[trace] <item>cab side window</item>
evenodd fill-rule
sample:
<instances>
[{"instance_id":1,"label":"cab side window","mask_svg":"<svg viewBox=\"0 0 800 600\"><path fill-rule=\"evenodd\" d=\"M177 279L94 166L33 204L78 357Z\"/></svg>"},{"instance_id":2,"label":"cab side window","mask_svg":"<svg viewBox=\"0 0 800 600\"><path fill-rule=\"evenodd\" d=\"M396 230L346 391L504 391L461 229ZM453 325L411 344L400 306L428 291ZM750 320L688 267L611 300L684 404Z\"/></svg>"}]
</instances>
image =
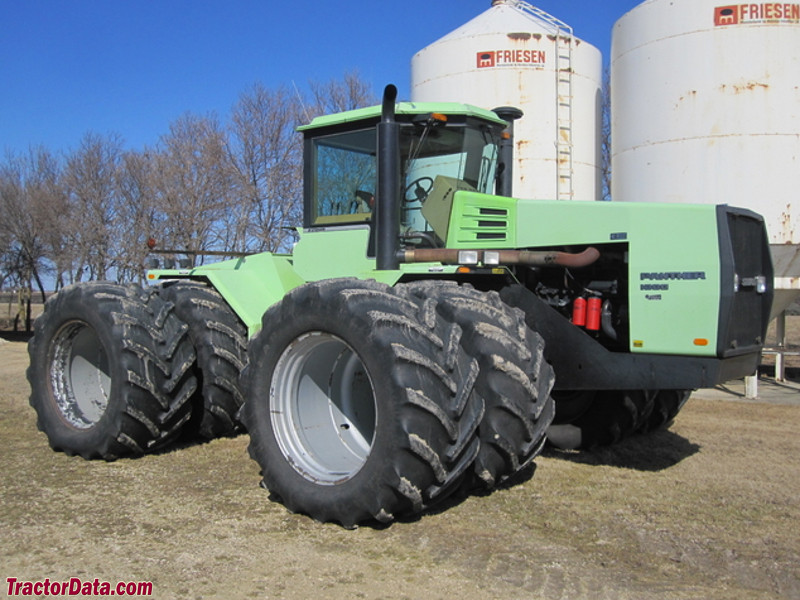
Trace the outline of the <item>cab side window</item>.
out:
<instances>
[{"instance_id":1,"label":"cab side window","mask_svg":"<svg viewBox=\"0 0 800 600\"><path fill-rule=\"evenodd\" d=\"M358 223L371 221L377 175L375 149L375 130L367 130L321 137L315 140L315 164L313 200L314 212L313 225L324 225Z\"/></svg>"}]
</instances>

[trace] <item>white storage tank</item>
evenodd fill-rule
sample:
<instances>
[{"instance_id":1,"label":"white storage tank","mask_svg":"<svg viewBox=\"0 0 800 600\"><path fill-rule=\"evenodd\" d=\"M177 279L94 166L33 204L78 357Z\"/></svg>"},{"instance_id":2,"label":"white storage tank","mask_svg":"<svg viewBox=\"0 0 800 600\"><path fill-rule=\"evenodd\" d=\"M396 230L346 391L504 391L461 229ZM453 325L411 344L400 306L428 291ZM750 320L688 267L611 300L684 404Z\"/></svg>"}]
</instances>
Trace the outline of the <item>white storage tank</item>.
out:
<instances>
[{"instance_id":1,"label":"white storage tank","mask_svg":"<svg viewBox=\"0 0 800 600\"><path fill-rule=\"evenodd\" d=\"M523 110L524 116L515 123L515 174L512 195L526 198L598 200L602 196L600 136L602 95L602 60L600 52L589 44L576 38L569 26L528 3L517 0L495 0L487 11L417 53L411 61L411 101L451 101L464 102L490 109L502 106L514 106Z\"/></svg>"},{"instance_id":2,"label":"white storage tank","mask_svg":"<svg viewBox=\"0 0 800 600\"><path fill-rule=\"evenodd\" d=\"M776 299L772 315L780 313L800 292L800 2L729 3L724 0L647 0L622 17L614 26L611 62L612 149L612 200L627 201L722 203L749 208L764 215L770 235L776 272Z\"/></svg>"}]
</instances>

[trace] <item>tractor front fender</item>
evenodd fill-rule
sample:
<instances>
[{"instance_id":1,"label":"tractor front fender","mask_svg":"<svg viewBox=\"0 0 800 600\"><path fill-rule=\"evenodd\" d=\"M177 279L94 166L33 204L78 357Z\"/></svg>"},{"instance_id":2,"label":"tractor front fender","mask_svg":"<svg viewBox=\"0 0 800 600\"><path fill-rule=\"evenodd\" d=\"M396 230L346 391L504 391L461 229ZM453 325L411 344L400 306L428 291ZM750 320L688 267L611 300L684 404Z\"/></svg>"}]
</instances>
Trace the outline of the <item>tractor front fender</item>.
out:
<instances>
[{"instance_id":1,"label":"tractor front fender","mask_svg":"<svg viewBox=\"0 0 800 600\"><path fill-rule=\"evenodd\" d=\"M147 275L150 280L184 279L201 280L208 282L224 299L247 327L250 338L261 328L261 318L268 308L282 299L289 291L306 282L294 269L291 256L268 253L261 253L190 269L176 271L168 270L152 271Z\"/></svg>"}]
</instances>

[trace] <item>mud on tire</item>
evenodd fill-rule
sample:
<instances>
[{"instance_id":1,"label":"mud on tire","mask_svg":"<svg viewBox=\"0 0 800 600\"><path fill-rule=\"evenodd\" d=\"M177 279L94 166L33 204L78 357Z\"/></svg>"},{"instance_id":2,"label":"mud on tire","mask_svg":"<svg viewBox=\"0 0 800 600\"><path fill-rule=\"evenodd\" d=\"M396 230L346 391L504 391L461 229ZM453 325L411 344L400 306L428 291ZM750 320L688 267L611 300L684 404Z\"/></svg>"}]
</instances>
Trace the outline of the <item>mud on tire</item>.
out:
<instances>
[{"instance_id":1,"label":"mud on tire","mask_svg":"<svg viewBox=\"0 0 800 600\"><path fill-rule=\"evenodd\" d=\"M481 369L475 387L486 403L485 415L479 427L481 449L475 464L473 486L490 489L531 463L543 447L547 428L554 416L554 403L549 394L554 382L553 368L543 359L544 343L541 337L527 326L522 312L505 304L496 292L481 292L469 286L446 281L426 281L407 284L413 294L436 301L439 312L447 321L456 323L463 329L462 344L468 354L476 359Z\"/></svg>"},{"instance_id":2,"label":"mud on tire","mask_svg":"<svg viewBox=\"0 0 800 600\"><path fill-rule=\"evenodd\" d=\"M46 434L53 449L84 457L111 460L124 455L137 455L163 446L175 438L190 415L189 399L197 384L188 371L194 356L186 334L186 326L175 317L169 304L162 301L151 291L133 285L93 282L67 287L47 301L43 315L35 322L34 335L29 344L30 364L27 374L32 390L30 404L37 411L39 429Z\"/></svg>"},{"instance_id":3,"label":"mud on tire","mask_svg":"<svg viewBox=\"0 0 800 600\"><path fill-rule=\"evenodd\" d=\"M219 294L207 285L191 281L179 281L164 284L158 291L160 297L173 304L176 315L189 326L189 338L194 346L196 361L193 365L193 370L198 382L197 390L192 399L193 416L186 428L189 435L195 435L205 439L234 435L242 430L242 426L238 419L238 412L243 402L243 397L239 387L239 378L246 361L247 332L243 324Z\"/></svg>"},{"instance_id":4,"label":"mud on tire","mask_svg":"<svg viewBox=\"0 0 800 600\"><path fill-rule=\"evenodd\" d=\"M264 315L262 331L251 340L243 379L246 401L242 412L251 437L250 454L261 466L265 486L292 511L305 513L320 521L336 521L347 527L372 519L383 522L418 512L454 491L478 454L477 426L483 414L483 400L473 390L479 367L460 347L461 328L440 318L433 300L422 300L397 289L372 281L338 278L297 287Z\"/></svg>"}]
</instances>

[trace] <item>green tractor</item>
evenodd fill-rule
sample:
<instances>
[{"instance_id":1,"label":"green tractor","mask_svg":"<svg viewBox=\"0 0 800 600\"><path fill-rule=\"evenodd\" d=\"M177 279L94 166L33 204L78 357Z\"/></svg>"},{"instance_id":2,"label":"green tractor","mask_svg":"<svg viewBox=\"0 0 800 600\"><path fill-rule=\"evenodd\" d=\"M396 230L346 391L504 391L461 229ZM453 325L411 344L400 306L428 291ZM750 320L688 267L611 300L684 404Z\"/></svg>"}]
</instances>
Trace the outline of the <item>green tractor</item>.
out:
<instances>
[{"instance_id":1,"label":"green tractor","mask_svg":"<svg viewBox=\"0 0 800 600\"><path fill-rule=\"evenodd\" d=\"M396 88L388 86L381 106L317 118L304 128L304 222L292 254L256 254L199 267L150 271L151 287L102 283L79 284L65 289L49 301L30 342L32 403L53 448L85 457L111 459L162 447L184 431L207 438L248 430L251 456L260 464L265 486L291 510L348 526L414 514L459 490L494 487L532 463L547 439L564 448L591 448L669 424L693 389L756 373L772 300L772 270L763 219L754 213L726 206L521 200L510 197L514 109L488 111L467 105L396 103Z\"/></svg>"}]
</instances>

